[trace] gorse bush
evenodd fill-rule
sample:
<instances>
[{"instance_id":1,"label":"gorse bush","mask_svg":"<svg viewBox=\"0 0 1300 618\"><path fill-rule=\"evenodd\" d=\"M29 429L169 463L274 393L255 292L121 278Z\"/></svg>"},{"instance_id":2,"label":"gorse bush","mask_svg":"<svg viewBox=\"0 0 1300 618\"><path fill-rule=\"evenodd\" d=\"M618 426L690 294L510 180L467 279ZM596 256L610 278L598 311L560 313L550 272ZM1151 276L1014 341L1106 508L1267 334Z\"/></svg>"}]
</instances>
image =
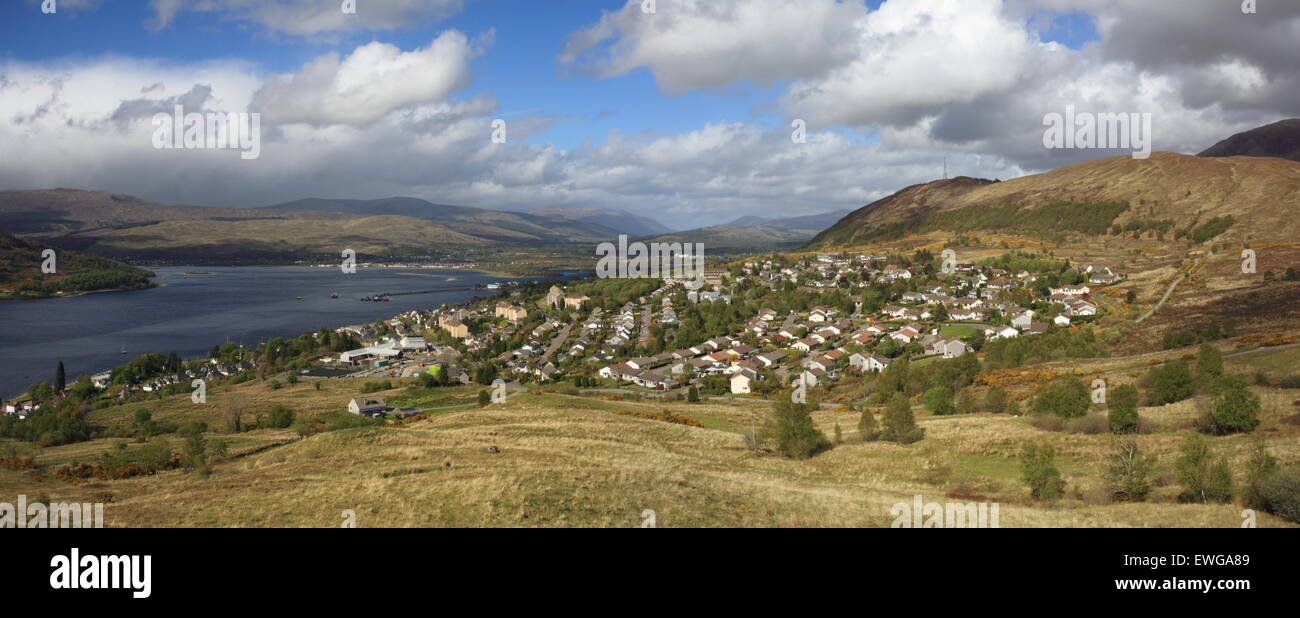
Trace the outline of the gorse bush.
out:
<instances>
[{"instance_id":1,"label":"gorse bush","mask_svg":"<svg viewBox=\"0 0 1300 618\"><path fill-rule=\"evenodd\" d=\"M1159 406L1189 399L1194 393L1194 383L1186 362L1181 360L1171 361L1150 370L1146 376L1147 388L1147 401L1149 406Z\"/></svg>"}]
</instances>

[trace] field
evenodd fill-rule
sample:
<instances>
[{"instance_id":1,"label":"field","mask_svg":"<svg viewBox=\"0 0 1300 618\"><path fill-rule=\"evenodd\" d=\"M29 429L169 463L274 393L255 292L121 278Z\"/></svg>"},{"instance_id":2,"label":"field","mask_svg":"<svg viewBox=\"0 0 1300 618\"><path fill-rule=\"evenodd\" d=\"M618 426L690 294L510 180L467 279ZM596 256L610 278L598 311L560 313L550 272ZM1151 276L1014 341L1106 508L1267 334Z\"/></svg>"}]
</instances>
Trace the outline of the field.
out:
<instances>
[{"instance_id":1,"label":"field","mask_svg":"<svg viewBox=\"0 0 1300 618\"><path fill-rule=\"evenodd\" d=\"M795 461L752 453L742 443L758 406L751 402L670 403L537 393L513 395L506 404L441 412L413 424L325 432L301 439L290 430L261 430L229 436L231 455L206 478L180 470L149 477L72 484L15 470L0 470L3 495L46 496L57 501L106 501L106 526L165 527L339 526L345 509L354 510L360 527L461 526L640 526L644 509L654 509L658 526L889 526L891 506L920 494L927 501L997 501L1003 527L1235 527L1241 524L1240 505L1179 505L1170 464L1195 412L1193 401L1141 410L1156 432L1140 437L1143 447L1161 457L1152 503L1108 504L1101 487L1103 459L1113 438L1036 430L1025 418L991 415L918 417L927 438L911 446L855 440L856 417L847 411L821 410L813 418L829 436L836 421L844 428L845 443L808 461ZM272 401L291 401L298 412L313 415L338 410L361 384L330 380L318 391L307 383L275 391L258 384L242 385L223 395L254 409ZM1068 484L1067 497L1052 507L1031 503L1020 480L1015 454L1023 442L1051 441ZM1294 392L1262 388L1264 424L1258 431L1285 465L1299 463L1300 426L1285 422ZM41 450L42 464L89 461L121 440L108 439ZM1214 451L1227 456L1239 480L1243 476L1247 437L1212 438ZM220 420L220 399L205 408L160 400L156 412L175 407L176 418ZM701 428L618 413L681 414L706 425ZM472 395L474 388L461 388L427 401L434 404ZM1262 513L1261 527L1290 525ZM397 390L380 394L392 397L424 391ZM115 410L111 418L122 418L129 410Z\"/></svg>"}]
</instances>

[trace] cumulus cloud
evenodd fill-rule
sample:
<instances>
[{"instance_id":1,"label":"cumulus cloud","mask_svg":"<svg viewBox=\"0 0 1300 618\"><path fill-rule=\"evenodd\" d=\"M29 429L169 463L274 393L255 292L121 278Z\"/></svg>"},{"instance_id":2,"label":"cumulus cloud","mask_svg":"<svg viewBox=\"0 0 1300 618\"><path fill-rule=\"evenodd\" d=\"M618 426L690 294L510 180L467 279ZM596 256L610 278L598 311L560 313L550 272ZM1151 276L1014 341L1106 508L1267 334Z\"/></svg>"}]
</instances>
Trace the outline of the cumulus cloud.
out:
<instances>
[{"instance_id":1,"label":"cumulus cloud","mask_svg":"<svg viewBox=\"0 0 1300 618\"><path fill-rule=\"evenodd\" d=\"M597 24L572 34L560 60L575 70L593 73L605 77L619 76L642 66L649 68L662 88L673 94L701 88L717 88L747 79L765 83L796 76L819 74L852 58L853 49L833 44L852 35L854 19L864 10L860 2L839 3L834 0L767 0L748 2L705 0L660 0L653 14L643 12L641 0L629 0L621 10L603 15Z\"/></svg>"},{"instance_id":2,"label":"cumulus cloud","mask_svg":"<svg viewBox=\"0 0 1300 618\"><path fill-rule=\"evenodd\" d=\"M1300 3L1266 3L1257 15L1242 15L1239 2L1208 0L1177 2L1137 2L1113 0L887 0L874 12L857 2L761 0L660 1L656 15L644 15L635 1L575 34L559 61L611 78L645 67L668 94L712 89L746 79L790 80L777 104L787 118L803 118L812 128L845 127L880 135L885 142L906 138L906 144L1004 157L1025 169L1039 170L1122 151L1049 151L1042 148L1043 116L1072 105L1080 111L1152 113L1157 149L1195 152L1232 133L1287 116L1300 115L1300 101L1293 97L1300 83ZM1100 39L1077 49L1039 39L1038 30L1045 19L1080 12L1091 17Z\"/></svg>"},{"instance_id":3,"label":"cumulus cloud","mask_svg":"<svg viewBox=\"0 0 1300 618\"><path fill-rule=\"evenodd\" d=\"M375 42L359 47L343 59L333 52L315 59L293 74L272 76L254 97L253 108L266 116L268 121L280 124L305 123L317 125L340 124L369 125L395 110L418 104L445 101L450 94L464 86L470 79L469 62L478 52L465 35L455 30L442 33L426 47L408 52L386 43Z\"/></svg>"},{"instance_id":4,"label":"cumulus cloud","mask_svg":"<svg viewBox=\"0 0 1300 618\"><path fill-rule=\"evenodd\" d=\"M355 14L344 14L341 0L150 0L155 15L148 22L149 28L160 29L169 27L175 18L184 11L213 14L224 20L254 24L272 32L296 36L309 36L339 31L360 30L390 30L447 18L459 12L463 7L463 0L384 0L380 2L357 0Z\"/></svg>"}]
</instances>

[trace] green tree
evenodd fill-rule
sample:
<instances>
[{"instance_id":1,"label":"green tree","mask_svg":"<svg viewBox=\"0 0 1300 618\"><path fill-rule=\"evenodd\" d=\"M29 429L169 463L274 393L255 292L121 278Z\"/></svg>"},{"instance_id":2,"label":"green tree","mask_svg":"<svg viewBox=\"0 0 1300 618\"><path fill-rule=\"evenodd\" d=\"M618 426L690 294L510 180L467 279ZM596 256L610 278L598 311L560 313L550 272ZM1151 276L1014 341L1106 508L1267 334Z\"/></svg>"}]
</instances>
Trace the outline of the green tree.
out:
<instances>
[{"instance_id":1,"label":"green tree","mask_svg":"<svg viewBox=\"0 0 1300 618\"><path fill-rule=\"evenodd\" d=\"M871 410L864 408L861 412L858 422L858 428L859 438L863 441L874 441L880 438L880 433L879 426L874 414Z\"/></svg>"},{"instance_id":2,"label":"green tree","mask_svg":"<svg viewBox=\"0 0 1300 618\"><path fill-rule=\"evenodd\" d=\"M477 403L478 407L485 407L491 403L491 397L488 391L482 388L478 393L477 398Z\"/></svg>"},{"instance_id":3,"label":"green tree","mask_svg":"<svg viewBox=\"0 0 1300 618\"><path fill-rule=\"evenodd\" d=\"M937 386L928 390L925 395L925 404L926 408L936 415L949 415L955 413L951 389L947 386Z\"/></svg>"},{"instance_id":4,"label":"green tree","mask_svg":"<svg viewBox=\"0 0 1300 618\"><path fill-rule=\"evenodd\" d=\"M60 360L57 365L55 374L54 387L54 392L59 393L63 392L66 388L66 377L64 363Z\"/></svg>"},{"instance_id":5,"label":"green tree","mask_svg":"<svg viewBox=\"0 0 1300 618\"><path fill-rule=\"evenodd\" d=\"M1268 510L1268 501L1264 496L1262 489L1266 482L1279 471L1279 461L1268 451L1262 438L1256 436L1252 441L1250 455L1246 468L1247 472L1246 484L1243 490L1244 503L1249 508L1264 510Z\"/></svg>"},{"instance_id":6,"label":"green tree","mask_svg":"<svg viewBox=\"0 0 1300 618\"><path fill-rule=\"evenodd\" d=\"M1184 502L1227 502L1232 499L1233 491L1231 476L1226 459L1221 458L1215 462L1208 440L1200 434L1190 434L1180 447L1180 455L1175 462L1175 470L1177 481L1184 487L1178 498Z\"/></svg>"},{"instance_id":7,"label":"green tree","mask_svg":"<svg viewBox=\"0 0 1300 618\"><path fill-rule=\"evenodd\" d=\"M831 448L830 442L823 433L814 426L811 415L816 405L811 403L799 404L794 403L785 398L780 398L775 403L767 419L763 432L764 442L771 445L776 452L789 459L806 459Z\"/></svg>"},{"instance_id":8,"label":"green tree","mask_svg":"<svg viewBox=\"0 0 1300 618\"><path fill-rule=\"evenodd\" d=\"M1223 435L1235 433L1247 433L1253 431L1259 424L1258 416L1261 406L1260 398L1250 391L1245 382L1236 378L1225 378L1214 396L1211 405L1209 418L1203 422L1205 431L1217 435Z\"/></svg>"},{"instance_id":9,"label":"green tree","mask_svg":"<svg viewBox=\"0 0 1300 618\"><path fill-rule=\"evenodd\" d=\"M1001 388L996 386L988 389L985 395L984 402L984 407L987 412L998 414L1005 412L1007 404L1005 391Z\"/></svg>"},{"instance_id":10,"label":"green tree","mask_svg":"<svg viewBox=\"0 0 1300 618\"><path fill-rule=\"evenodd\" d=\"M1054 463L1055 449L1048 443L1035 444L1029 443L1023 446L1020 455L1020 463L1022 479L1029 488L1031 495L1035 500L1053 501L1064 495L1065 483Z\"/></svg>"},{"instance_id":11,"label":"green tree","mask_svg":"<svg viewBox=\"0 0 1300 618\"><path fill-rule=\"evenodd\" d=\"M1141 502L1146 500L1151 488L1149 477L1156 463L1156 455L1142 455L1135 437L1129 436L1117 439L1107 463L1107 480L1112 499L1121 502Z\"/></svg>"},{"instance_id":12,"label":"green tree","mask_svg":"<svg viewBox=\"0 0 1300 618\"><path fill-rule=\"evenodd\" d=\"M1217 347L1208 343L1203 343L1198 350L1197 365L1198 377L1204 382L1212 382L1222 377L1223 373L1223 359L1222 354Z\"/></svg>"},{"instance_id":13,"label":"green tree","mask_svg":"<svg viewBox=\"0 0 1300 618\"><path fill-rule=\"evenodd\" d=\"M1154 368L1148 372L1148 384L1147 397L1148 405L1159 406L1184 400L1190 398L1194 391L1194 384L1186 362L1181 360L1167 362L1161 366Z\"/></svg>"},{"instance_id":14,"label":"green tree","mask_svg":"<svg viewBox=\"0 0 1300 618\"><path fill-rule=\"evenodd\" d=\"M700 399L698 388L694 385L691 385L688 390L687 397L687 401L690 403L698 403Z\"/></svg>"},{"instance_id":15,"label":"green tree","mask_svg":"<svg viewBox=\"0 0 1300 618\"><path fill-rule=\"evenodd\" d=\"M1139 418L1138 411L1138 391L1136 387L1130 384L1126 384L1117 387L1110 392L1108 400L1108 421L1111 432L1119 434L1126 433L1133 433L1137 431Z\"/></svg>"},{"instance_id":16,"label":"green tree","mask_svg":"<svg viewBox=\"0 0 1300 618\"><path fill-rule=\"evenodd\" d=\"M883 423L883 429L880 436L882 440L905 444L915 443L923 438L925 430L917 426L908 397L902 393L895 393L889 402Z\"/></svg>"}]
</instances>

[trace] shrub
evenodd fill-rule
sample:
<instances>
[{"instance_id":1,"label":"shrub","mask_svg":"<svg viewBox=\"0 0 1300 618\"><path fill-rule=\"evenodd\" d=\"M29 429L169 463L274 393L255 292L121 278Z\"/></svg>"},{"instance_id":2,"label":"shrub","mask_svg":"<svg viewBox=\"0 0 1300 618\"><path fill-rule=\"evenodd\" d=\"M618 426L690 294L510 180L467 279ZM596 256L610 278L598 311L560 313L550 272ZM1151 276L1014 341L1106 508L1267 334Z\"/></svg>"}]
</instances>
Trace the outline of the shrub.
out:
<instances>
[{"instance_id":1,"label":"shrub","mask_svg":"<svg viewBox=\"0 0 1300 618\"><path fill-rule=\"evenodd\" d=\"M1266 511L1293 523L1300 523L1300 470L1290 469L1272 475L1262 483L1259 489L1260 496L1266 505Z\"/></svg>"},{"instance_id":2,"label":"shrub","mask_svg":"<svg viewBox=\"0 0 1300 618\"><path fill-rule=\"evenodd\" d=\"M1135 386L1127 384L1113 389L1110 393L1108 400L1108 425L1111 432L1118 433L1135 433L1138 428L1138 392Z\"/></svg>"},{"instance_id":3,"label":"shrub","mask_svg":"<svg viewBox=\"0 0 1300 618\"><path fill-rule=\"evenodd\" d=\"M491 397L487 390L482 390L482 389L478 392L477 399L477 403L478 407L485 407L491 403Z\"/></svg>"},{"instance_id":4,"label":"shrub","mask_svg":"<svg viewBox=\"0 0 1300 618\"><path fill-rule=\"evenodd\" d=\"M267 412L267 426L281 429L288 428L294 423L295 412L290 408L281 404L273 407Z\"/></svg>"},{"instance_id":5,"label":"shrub","mask_svg":"<svg viewBox=\"0 0 1300 618\"><path fill-rule=\"evenodd\" d=\"M1109 427L1107 418L1099 414L1088 414L1081 417L1065 420L1065 429L1068 433L1095 435L1105 433L1109 431Z\"/></svg>"},{"instance_id":6,"label":"shrub","mask_svg":"<svg viewBox=\"0 0 1300 618\"><path fill-rule=\"evenodd\" d=\"M1213 460L1213 454L1207 439L1199 434L1191 434L1180 447L1180 455L1175 464L1176 476L1183 489L1178 498L1184 502L1229 502L1232 498L1233 492L1231 475L1225 459Z\"/></svg>"},{"instance_id":7,"label":"shrub","mask_svg":"<svg viewBox=\"0 0 1300 618\"><path fill-rule=\"evenodd\" d=\"M1147 397L1148 405L1157 406L1173 403L1187 399L1193 395L1193 381L1186 362L1181 360L1167 362L1161 366L1152 369L1148 374L1148 384Z\"/></svg>"},{"instance_id":8,"label":"shrub","mask_svg":"<svg viewBox=\"0 0 1300 618\"><path fill-rule=\"evenodd\" d=\"M699 392L696 386L693 385L689 387L687 395L687 401L690 403L697 403L700 401Z\"/></svg>"},{"instance_id":9,"label":"shrub","mask_svg":"<svg viewBox=\"0 0 1300 618\"><path fill-rule=\"evenodd\" d=\"M1257 437L1252 441L1250 456L1247 465L1247 472L1246 485L1242 492L1245 505L1249 508L1268 510L1268 502L1263 496L1262 488L1265 482L1278 472L1279 466L1277 459L1270 454L1261 438Z\"/></svg>"},{"instance_id":10,"label":"shrub","mask_svg":"<svg viewBox=\"0 0 1300 618\"><path fill-rule=\"evenodd\" d=\"M1067 419L1080 417L1086 414L1090 403L1090 394L1086 386L1079 380L1069 377L1060 377L1045 385L1041 385L1035 392L1034 403L1034 411L1041 414L1050 413Z\"/></svg>"},{"instance_id":11,"label":"shrub","mask_svg":"<svg viewBox=\"0 0 1300 618\"><path fill-rule=\"evenodd\" d=\"M1029 488L1032 497L1036 500L1053 501L1063 495L1065 488L1065 483L1054 464L1055 450L1051 445L1046 443L1038 444L1029 443L1023 447L1020 456L1022 479Z\"/></svg>"}]
</instances>

